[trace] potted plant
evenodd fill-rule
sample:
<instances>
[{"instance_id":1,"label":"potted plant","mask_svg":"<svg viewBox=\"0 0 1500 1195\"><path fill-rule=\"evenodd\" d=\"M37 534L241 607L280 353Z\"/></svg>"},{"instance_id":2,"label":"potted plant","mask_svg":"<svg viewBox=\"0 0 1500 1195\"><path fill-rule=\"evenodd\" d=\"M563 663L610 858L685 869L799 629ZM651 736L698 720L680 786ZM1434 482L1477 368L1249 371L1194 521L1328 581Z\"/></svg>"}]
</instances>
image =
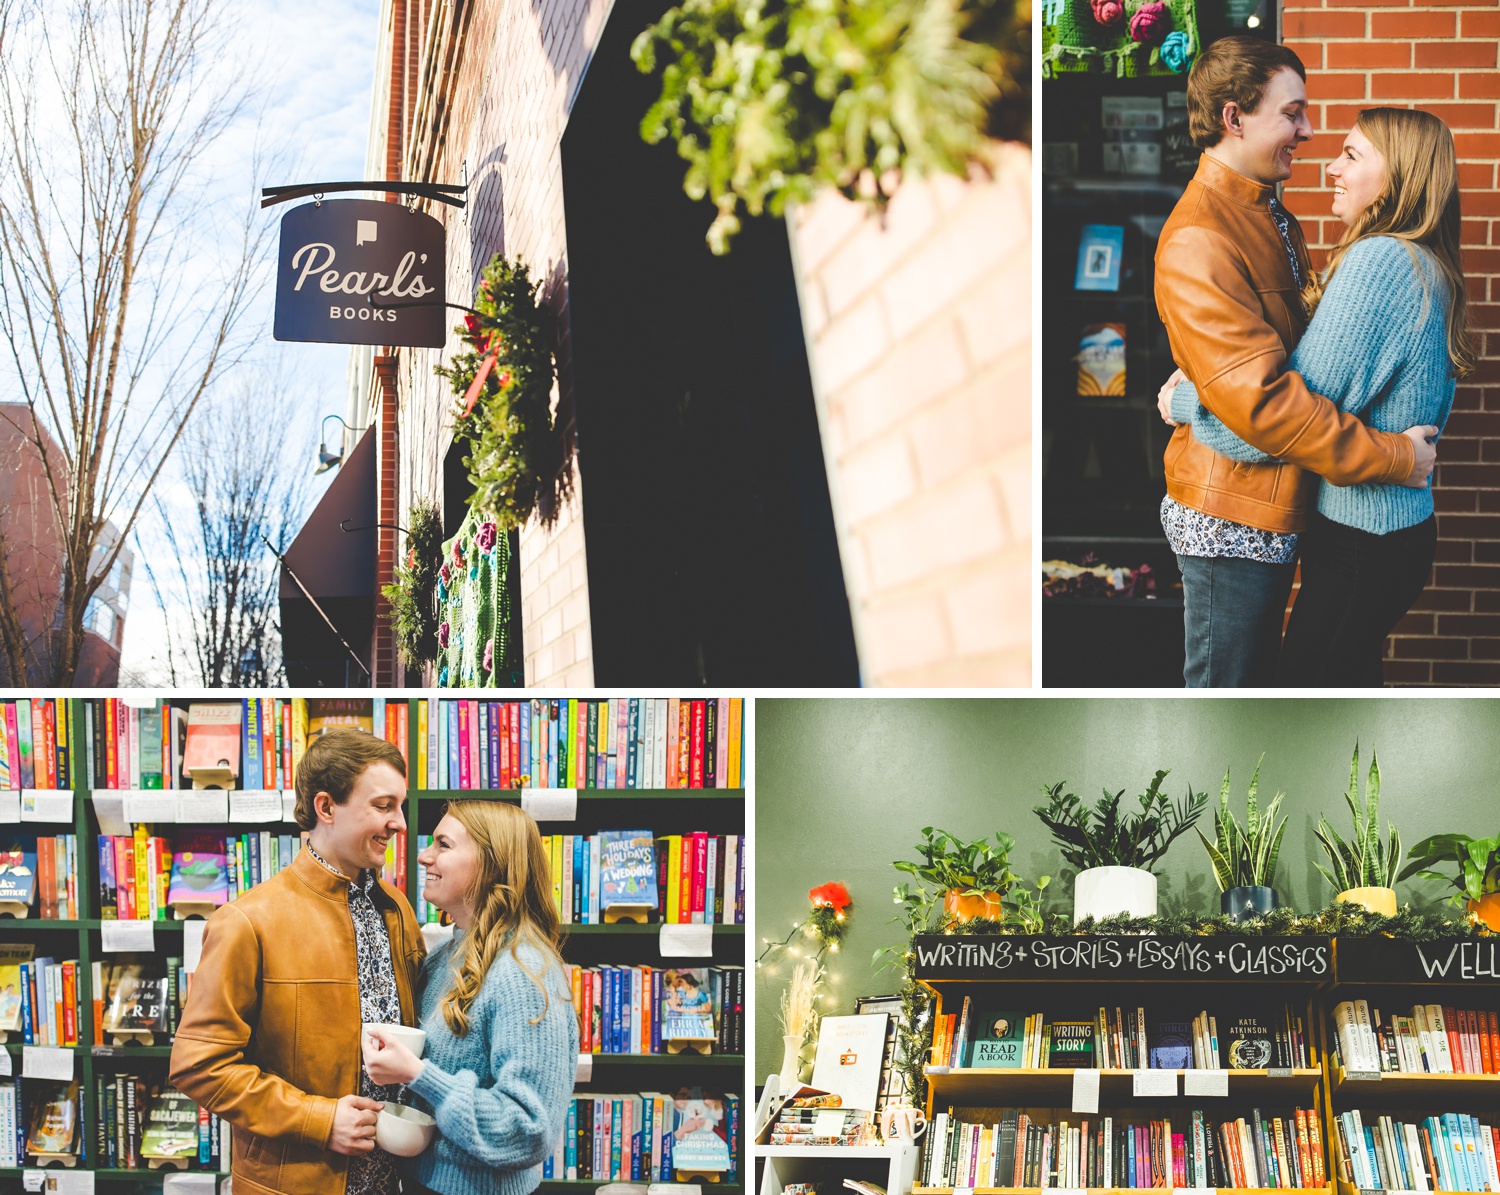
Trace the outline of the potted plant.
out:
<instances>
[{"instance_id":1,"label":"potted plant","mask_svg":"<svg viewBox=\"0 0 1500 1195\"><path fill-rule=\"evenodd\" d=\"M1393 917L1397 910L1394 886L1401 857L1399 833L1394 825L1388 822L1389 844L1381 841L1378 817L1380 776L1376 754L1372 751L1365 793L1359 791L1359 749L1356 743L1352 761L1349 788L1344 797L1351 813L1354 834L1346 842L1323 816L1314 832L1328 856L1331 869L1315 865L1334 887L1337 900L1358 904L1375 913Z\"/></svg>"},{"instance_id":2,"label":"potted plant","mask_svg":"<svg viewBox=\"0 0 1500 1195\"><path fill-rule=\"evenodd\" d=\"M1462 834L1443 834L1430 837L1412 847L1408 854L1409 863L1396 879L1404 880L1414 875L1451 884L1459 890L1451 897L1452 903L1464 905L1472 917L1492 930L1500 932L1500 836L1478 839ZM1432 869L1444 864L1456 865L1457 875L1449 875Z\"/></svg>"},{"instance_id":3,"label":"potted plant","mask_svg":"<svg viewBox=\"0 0 1500 1195\"><path fill-rule=\"evenodd\" d=\"M1014 846L1014 838L1003 832L996 832L994 846L984 839L965 843L952 834L929 826L922 829L923 840L915 848L921 856L920 862L896 861L893 865L897 870L909 874L942 895L943 912L959 920L978 918L1004 920L1002 901L1019 879L1010 869L1007 855ZM937 902L926 890L914 892L905 884L896 889L896 903L929 905Z\"/></svg>"},{"instance_id":4,"label":"potted plant","mask_svg":"<svg viewBox=\"0 0 1500 1195\"><path fill-rule=\"evenodd\" d=\"M1237 922L1271 911L1279 902L1273 885L1278 854L1286 826L1285 818L1277 823L1276 814L1285 795L1279 791L1262 813L1257 806L1258 774L1263 754L1250 780L1246 804L1246 824L1242 827L1229 807L1230 775L1228 769L1221 785L1219 807L1215 814L1215 839L1211 842L1199 828L1194 828L1209 855L1221 893L1221 911Z\"/></svg>"},{"instance_id":5,"label":"potted plant","mask_svg":"<svg viewBox=\"0 0 1500 1195\"><path fill-rule=\"evenodd\" d=\"M1139 799L1140 812L1121 815L1120 805L1124 790L1112 795L1107 790L1091 811L1075 794L1063 792L1066 781L1044 790L1049 803L1033 810L1051 831L1065 861L1079 869L1074 888L1074 921L1126 913L1132 916L1153 916L1157 910L1157 878L1151 869L1178 837L1192 827L1206 806L1207 792L1195 794L1189 785L1187 797L1174 805L1160 787L1168 771L1160 770Z\"/></svg>"}]
</instances>

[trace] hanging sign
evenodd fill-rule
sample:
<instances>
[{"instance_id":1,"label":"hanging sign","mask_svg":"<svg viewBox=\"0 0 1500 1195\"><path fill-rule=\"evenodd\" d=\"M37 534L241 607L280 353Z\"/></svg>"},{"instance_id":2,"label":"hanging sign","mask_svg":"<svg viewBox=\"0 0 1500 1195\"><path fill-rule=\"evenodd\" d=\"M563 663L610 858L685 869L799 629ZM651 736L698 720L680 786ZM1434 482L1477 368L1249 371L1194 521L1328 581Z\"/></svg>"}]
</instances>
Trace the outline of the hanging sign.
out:
<instances>
[{"instance_id":1,"label":"hanging sign","mask_svg":"<svg viewBox=\"0 0 1500 1195\"><path fill-rule=\"evenodd\" d=\"M442 348L447 338L449 314L442 304L445 300L445 230L439 219L396 203L345 199L304 204L286 212L281 224L274 330L276 340L287 341ZM424 306L386 306L420 303Z\"/></svg>"}]
</instances>

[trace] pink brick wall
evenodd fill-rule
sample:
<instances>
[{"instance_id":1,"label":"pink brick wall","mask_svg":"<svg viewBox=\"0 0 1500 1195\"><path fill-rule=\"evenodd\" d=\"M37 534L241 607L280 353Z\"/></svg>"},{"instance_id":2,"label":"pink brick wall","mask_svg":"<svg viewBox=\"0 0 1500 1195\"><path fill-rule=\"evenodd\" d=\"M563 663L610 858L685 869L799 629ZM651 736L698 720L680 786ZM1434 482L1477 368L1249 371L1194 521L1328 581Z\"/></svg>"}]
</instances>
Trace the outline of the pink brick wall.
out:
<instances>
[{"instance_id":1,"label":"pink brick wall","mask_svg":"<svg viewBox=\"0 0 1500 1195\"><path fill-rule=\"evenodd\" d=\"M1023 145L995 144L990 177L976 170L967 182L948 177L901 186L883 223L836 194L826 194L800 211L793 223L800 287L841 554L864 681L868 684L919 686L1031 686L1031 505L1031 154Z\"/></svg>"}]
</instances>

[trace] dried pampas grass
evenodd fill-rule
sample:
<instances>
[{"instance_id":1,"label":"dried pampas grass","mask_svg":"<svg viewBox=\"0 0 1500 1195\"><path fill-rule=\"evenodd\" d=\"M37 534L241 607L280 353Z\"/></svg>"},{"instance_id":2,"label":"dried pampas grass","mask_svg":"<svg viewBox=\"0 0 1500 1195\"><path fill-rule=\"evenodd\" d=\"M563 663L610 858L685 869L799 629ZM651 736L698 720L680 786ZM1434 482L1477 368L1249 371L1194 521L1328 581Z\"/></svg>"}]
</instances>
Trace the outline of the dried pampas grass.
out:
<instances>
[{"instance_id":1,"label":"dried pampas grass","mask_svg":"<svg viewBox=\"0 0 1500 1195\"><path fill-rule=\"evenodd\" d=\"M806 1038L816 1023L816 1014L814 1007L818 988L823 975L822 969L814 959L806 959L798 964L793 972L790 984L781 996L780 1019L784 1035Z\"/></svg>"}]
</instances>

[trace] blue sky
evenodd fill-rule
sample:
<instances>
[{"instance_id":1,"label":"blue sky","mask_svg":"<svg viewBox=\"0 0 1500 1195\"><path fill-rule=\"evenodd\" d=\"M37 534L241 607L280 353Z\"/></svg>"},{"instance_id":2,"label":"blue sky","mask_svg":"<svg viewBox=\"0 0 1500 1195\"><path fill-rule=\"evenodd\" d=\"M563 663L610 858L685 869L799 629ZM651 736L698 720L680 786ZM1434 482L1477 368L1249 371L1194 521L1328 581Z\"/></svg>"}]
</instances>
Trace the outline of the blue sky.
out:
<instances>
[{"instance_id":1,"label":"blue sky","mask_svg":"<svg viewBox=\"0 0 1500 1195\"><path fill-rule=\"evenodd\" d=\"M381 0L249 0L239 8L241 31L236 39L237 61L228 65L256 84L254 108L213 146L211 188L233 197L257 192L251 164L257 145L268 148L280 158L274 184L363 178L368 137ZM311 473L317 451L320 419L343 412L348 348L339 346L275 343L271 336L274 291L267 285L259 292L249 326L258 329L253 354L294 379L289 409L276 415L287 425L286 452ZM165 649L167 620L175 621L171 598L161 610L143 569L137 566L133 579L122 652L122 674L149 685L166 685ZM155 514L147 513L138 529L142 548L156 559L166 551ZM159 491L173 511L183 511L186 496L179 483L170 481ZM156 579L168 586L173 568L159 559ZM310 499L314 504L334 474L316 480ZM266 243L272 273L277 242L274 233ZM233 379L225 378L225 392L234 391ZM275 217L287 208L272 208Z\"/></svg>"}]
</instances>

